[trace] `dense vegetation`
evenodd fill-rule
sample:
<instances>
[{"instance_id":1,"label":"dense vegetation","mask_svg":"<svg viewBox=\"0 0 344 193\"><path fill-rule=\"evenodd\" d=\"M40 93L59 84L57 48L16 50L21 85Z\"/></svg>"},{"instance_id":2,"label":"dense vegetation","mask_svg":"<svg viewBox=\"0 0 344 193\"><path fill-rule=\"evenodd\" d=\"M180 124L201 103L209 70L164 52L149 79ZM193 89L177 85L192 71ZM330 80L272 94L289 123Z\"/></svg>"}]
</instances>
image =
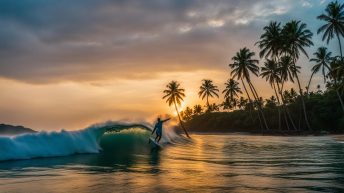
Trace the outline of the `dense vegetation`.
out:
<instances>
[{"instance_id":1,"label":"dense vegetation","mask_svg":"<svg viewBox=\"0 0 344 193\"><path fill-rule=\"evenodd\" d=\"M205 111L201 105L197 105L192 108L187 107L180 116L177 107L183 99L185 90L180 87L180 83L172 81L164 92L169 105L174 105L180 119L180 123L187 135L183 122L184 121L188 129L195 131L241 131L275 133L313 133L322 131L335 132L344 132L344 106L343 102L344 82L344 61L340 39L344 37L344 5L336 1L328 4L324 13L316 17L324 23L317 32L327 44L332 40L338 41L340 55L334 55L325 47L319 47L310 60L313 65L311 76L307 85L302 86L299 78L301 66L297 63L301 55L309 58L306 48L313 46L312 38L313 34L302 21L291 20L283 25L279 22L273 21L263 28L263 33L255 45L260 49L259 55L261 62L256 58L256 54L246 47L239 50L232 58L229 68L231 76L225 84L227 88L223 91L224 101L220 104L210 103L209 99L213 97L219 97L219 90L212 80L205 79L200 87L199 96L206 100ZM275 94L268 99L261 98L255 86L251 80L252 76L264 78ZM309 91L313 76L320 72L327 87L323 92L318 85L318 91ZM286 90L285 86L287 82L295 83L297 90ZM259 63L264 63L260 67Z\"/></svg>"},{"instance_id":2,"label":"dense vegetation","mask_svg":"<svg viewBox=\"0 0 344 193\"><path fill-rule=\"evenodd\" d=\"M279 127L279 119L278 106L275 98L273 97L264 101L262 111L267 118L267 123L270 129L268 130L260 126L257 107L250 112L250 106L247 99L240 98L237 109L230 112L202 112L196 110L200 105L195 105L194 109L188 108L182 113L186 126L190 131L207 132L243 132L258 133L281 134L295 134L318 133L344 133L344 118L342 110L339 107L338 100L335 92L331 91L327 92L318 91L309 93L305 100L308 115L310 122L311 130L307 130L304 122L301 118L300 99L300 95L297 95L295 91L285 91L284 93L286 100L286 107L290 113L291 118L294 122L295 128L290 120L282 118L287 115L283 113L281 119L282 124Z\"/></svg>"}]
</instances>

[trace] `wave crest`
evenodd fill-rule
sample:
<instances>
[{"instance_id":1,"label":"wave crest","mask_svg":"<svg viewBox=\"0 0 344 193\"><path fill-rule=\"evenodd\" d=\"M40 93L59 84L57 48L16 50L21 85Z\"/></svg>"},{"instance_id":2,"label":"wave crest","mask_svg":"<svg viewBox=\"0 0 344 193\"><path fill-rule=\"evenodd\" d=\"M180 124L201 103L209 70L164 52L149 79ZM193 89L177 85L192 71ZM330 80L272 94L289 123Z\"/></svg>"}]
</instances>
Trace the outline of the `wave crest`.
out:
<instances>
[{"instance_id":1,"label":"wave crest","mask_svg":"<svg viewBox=\"0 0 344 193\"><path fill-rule=\"evenodd\" d=\"M8 160L25 159L40 157L46 157L63 156L82 153L99 153L102 149L99 142L104 133L110 131L119 131L132 128L139 128L150 131L152 129L146 124L137 124L113 122L108 122L94 125L82 130L74 131L67 131L63 130L59 131L31 133L14 136L0 136L0 161Z\"/></svg>"}]
</instances>

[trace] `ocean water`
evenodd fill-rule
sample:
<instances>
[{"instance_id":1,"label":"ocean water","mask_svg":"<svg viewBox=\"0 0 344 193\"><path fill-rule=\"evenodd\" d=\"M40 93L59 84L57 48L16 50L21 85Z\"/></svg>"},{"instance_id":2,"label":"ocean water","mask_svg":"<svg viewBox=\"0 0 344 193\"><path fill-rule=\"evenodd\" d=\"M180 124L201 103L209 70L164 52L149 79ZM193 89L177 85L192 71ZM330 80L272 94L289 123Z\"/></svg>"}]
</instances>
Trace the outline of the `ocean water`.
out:
<instances>
[{"instance_id":1,"label":"ocean water","mask_svg":"<svg viewBox=\"0 0 344 193\"><path fill-rule=\"evenodd\" d=\"M344 145L342 136L300 137L285 137L255 136L235 134L219 134L215 135L193 134L191 141L175 135L163 138L167 142L162 150L152 149L152 145L148 143L149 131L136 128L94 136L99 137L95 142L91 134L85 134L85 130L74 133L46 133L36 138L32 136L19 140L15 138L5 139L0 139L0 153L10 150L8 144L25 149L15 151L17 157L0 155L0 192L50 192L63 193L67 192L88 193L98 192L102 193L111 192L272 192L344 192ZM49 150L62 152L60 155L55 152L44 152ZM69 152L62 148L73 148ZM39 143L44 147L36 147ZM29 145L36 142L35 146ZM54 145L58 147L49 147Z\"/></svg>"}]
</instances>

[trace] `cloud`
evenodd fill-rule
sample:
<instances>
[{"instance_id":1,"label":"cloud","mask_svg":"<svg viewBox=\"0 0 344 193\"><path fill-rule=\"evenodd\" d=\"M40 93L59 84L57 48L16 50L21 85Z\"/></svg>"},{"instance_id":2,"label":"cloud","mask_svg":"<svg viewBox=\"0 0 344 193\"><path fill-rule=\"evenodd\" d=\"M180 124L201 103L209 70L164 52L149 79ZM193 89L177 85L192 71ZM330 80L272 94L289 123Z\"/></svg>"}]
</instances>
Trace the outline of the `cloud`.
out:
<instances>
[{"instance_id":1,"label":"cloud","mask_svg":"<svg viewBox=\"0 0 344 193\"><path fill-rule=\"evenodd\" d=\"M207 22L209 26L214 27L221 27L225 25L225 21L220 19L213 19L211 20L210 20Z\"/></svg>"},{"instance_id":2,"label":"cloud","mask_svg":"<svg viewBox=\"0 0 344 193\"><path fill-rule=\"evenodd\" d=\"M22 1L2 0L0 4L0 76L7 78L34 83L46 83L66 81L87 81L107 79L148 78L160 73L170 71L188 71L210 69L222 69L229 59L240 47L247 46L253 48L253 44L258 38L263 25L273 19L288 20L295 11L304 18L310 18L315 16L303 12L299 1L290 1L284 0L269 2L261 0L230 1L220 0L205 1L193 0L186 1L182 0L171 1L159 0L129 1L119 0L115 1L105 0L96 1L86 0L69 1L65 0L56 1L50 0ZM301 1L302 6L308 1Z\"/></svg>"},{"instance_id":3,"label":"cloud","mask_svg":"<svg viewBox=\"0 0 344 193\"><path fill-rule=\"evenodd\" d=\"M313 6L312 3L306 0L302 0L304 1L300 1L302 2L302 6L305 7L311 8Z\"/></svg>"}]
</instances>

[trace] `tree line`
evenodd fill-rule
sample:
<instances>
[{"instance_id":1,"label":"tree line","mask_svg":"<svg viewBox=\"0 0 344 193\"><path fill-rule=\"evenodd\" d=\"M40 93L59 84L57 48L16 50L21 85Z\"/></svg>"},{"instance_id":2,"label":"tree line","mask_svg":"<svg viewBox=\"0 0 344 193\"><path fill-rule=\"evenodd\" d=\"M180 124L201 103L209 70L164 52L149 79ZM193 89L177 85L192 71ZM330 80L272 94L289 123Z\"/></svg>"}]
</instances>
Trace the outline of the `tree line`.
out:
<instances>
[{"instance_id":1,"label":"tree line","mask_svg":"<svg viewBox=\"0 0 344 193\"><path fill-rule=\"evenodd\" d=\"M263 33L255 44L260 49L259 58L264 62L260 68L256 53L245 47L241 48L231 59L229 66L231 76L225 84L225 88L222 92L224 95L224 101L220 104L210 103L209 99L216 97L219 98L219 90L212 80L206 79L203 80L198 94L201 99L206 101L205 109L200 105L196 105L192 108L188 107L179 114L178 107L185 96L185 91L177 81L172 81L167 85L163 99L166 99L169 105L174 105L180 121L181 126L188 137L188 133L183 124L183 120L187 122L200 115L218 111L236 111L236 110L248 112L248 116L252 119L256 117L259 123L259 127L263 131L286 128L289 130L302 130L313 131L314 120L310 120L312 112L308 108L312 108L313 100L320 100L321 97L325 98L335 93L338 105L344 114L344 107L342 94L344 90L344 62L341 44L341 40L344 36L344 4L334 1L329 3L322 14L316 18L323 22L316 34L322 34L322 40L328 44L331 40L338 41L340 55L334 55L325 47L319 47L311 58L305 49L314 45L312 40L313 34L302 21L293 20L283 24L281 22L273 21L263 28ZM297 65L299 59L301 55L306 56L313 65L311 75L307 85L303 88L300 81L300 72L301 66ZM252 80L252 77L259 77L265 79L273 91L274 95L267 99L263 99L259 94ZM326 87L325 92L321 91L319 86L317 92L310 92L310 88L313 77L316 73L321 73ZM271 128L271 116L267 117L267 113L271 110L276 111L277 116L272 117L278 120L278 124L277 128ZM297 93L293 88L288 91L285 87L287 82L296 83L297 87Z\"/></svg>"}]
</instances>

